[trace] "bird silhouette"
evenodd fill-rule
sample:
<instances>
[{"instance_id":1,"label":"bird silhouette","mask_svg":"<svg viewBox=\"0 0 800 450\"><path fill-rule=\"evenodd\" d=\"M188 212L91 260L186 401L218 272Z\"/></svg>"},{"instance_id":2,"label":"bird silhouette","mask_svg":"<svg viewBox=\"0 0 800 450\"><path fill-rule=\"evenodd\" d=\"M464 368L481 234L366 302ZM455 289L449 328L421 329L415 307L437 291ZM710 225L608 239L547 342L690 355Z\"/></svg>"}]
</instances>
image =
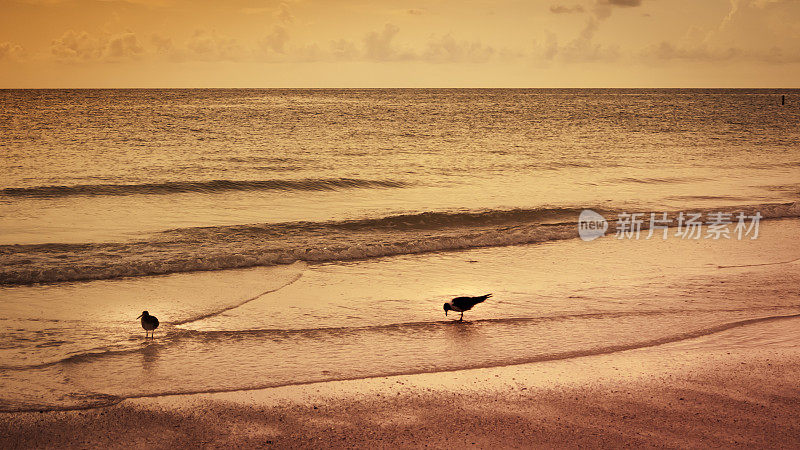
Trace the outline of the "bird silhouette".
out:
<instances>
[{"instance_id":1,"label":"bird silhouette","mask_svg":"<svg viewBox=\"0 0 800 450\"><path fill-rule=\"evenodd\" d=\"M151 338L154 338L154 331L159 325L159 321L156 317L149 314L148 311L143 311L141 315L136 319L141 318L141 322L142 328L144 328L146 332L146 339L148 331L151 332Z\"/></svg>"},{"instance_id":2,"label":"bird silhouette","mask_svg":"<svg viewBox=\"0 0 800 450\"><path fill-rule=\"evenodd\" d=\"M459 319L459 322L463 321L463 313L468 310L472 309L475 305L484 301L488 298L492 296L492 294L486 294L486 295L474 297L458 297L451 300L443 305L446 317L449 310L462 313Z\"/></svg>"}]
</instances>

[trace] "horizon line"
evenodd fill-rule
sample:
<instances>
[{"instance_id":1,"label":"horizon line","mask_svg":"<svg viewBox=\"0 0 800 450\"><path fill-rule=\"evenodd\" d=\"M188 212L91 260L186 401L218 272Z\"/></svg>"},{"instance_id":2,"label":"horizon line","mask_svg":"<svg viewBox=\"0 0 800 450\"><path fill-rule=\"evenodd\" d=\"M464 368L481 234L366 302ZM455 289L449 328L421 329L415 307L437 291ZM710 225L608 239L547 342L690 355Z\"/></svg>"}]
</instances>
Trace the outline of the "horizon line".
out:
<instances>
[{"instance_id":1,"label":"horizon line","mask_svg":"<svg viewBox=\"0 0 800 450\"><path fill-rule=\"evenodd\" d=\"M796 87L781 86L777 87L739 86L725 87L719 86L715 87L701 86L651 86L647 87L639 86L566 86L562 87L544 86L508 86L504 87L476 86L452 86L448 87L432 86L417 87L411 86L366 86L362 87L346 86L237 86L233 87L227 86L163 86L159 87L125 86L119 87L0 87L2 91L13 90L160 90L177 89L212 90L227 89L231 90L242 89L265 89L308 90L383 90L387 89L418 90L466 89L481 90L499 90L503 89L512 90L547 89L612 89L616 90L631 89L651 90L658 89L696 89L719 90L736 89L743 90L747 89L752 90L800 90L800 86Z\"/></svg>"}]
</instances>

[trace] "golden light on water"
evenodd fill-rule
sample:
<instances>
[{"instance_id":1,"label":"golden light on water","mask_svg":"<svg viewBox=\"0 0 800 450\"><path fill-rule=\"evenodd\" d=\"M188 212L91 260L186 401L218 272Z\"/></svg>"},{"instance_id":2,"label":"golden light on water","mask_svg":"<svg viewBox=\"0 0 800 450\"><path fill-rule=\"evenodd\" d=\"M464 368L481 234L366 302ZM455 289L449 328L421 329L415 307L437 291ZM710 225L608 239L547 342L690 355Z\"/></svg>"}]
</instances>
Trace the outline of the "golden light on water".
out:
<instances>
[{"instance_id":1,"label":"golden light on water","mask_svg":"<svg viewBox=\"0 0 800 450\"><path fill-rule=\"evenodd\" d=\"M800 1L794 0L193 0L0 0L0 344L0 448L145 447L325 448L416 447L798 447L800 343L800 219Z\"/></svg>"}]
</instances>

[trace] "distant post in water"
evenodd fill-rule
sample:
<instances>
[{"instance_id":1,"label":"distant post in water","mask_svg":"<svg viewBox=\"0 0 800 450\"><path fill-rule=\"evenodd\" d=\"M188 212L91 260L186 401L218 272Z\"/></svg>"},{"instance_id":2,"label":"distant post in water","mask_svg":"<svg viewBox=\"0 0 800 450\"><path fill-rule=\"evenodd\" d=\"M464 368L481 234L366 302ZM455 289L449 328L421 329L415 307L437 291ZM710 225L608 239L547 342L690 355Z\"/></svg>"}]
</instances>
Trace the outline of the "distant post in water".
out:
<instances>
[{"instance_id":1,"label":"distant post in water","mask_svg":"<svg viewBox=\"0 0 800 450\"><path fill-rule=\"evenodd\" d=\"M782 95L781 98L781 104L782 106L785 105L785 95Z\"/></svg>"}]
</instances>

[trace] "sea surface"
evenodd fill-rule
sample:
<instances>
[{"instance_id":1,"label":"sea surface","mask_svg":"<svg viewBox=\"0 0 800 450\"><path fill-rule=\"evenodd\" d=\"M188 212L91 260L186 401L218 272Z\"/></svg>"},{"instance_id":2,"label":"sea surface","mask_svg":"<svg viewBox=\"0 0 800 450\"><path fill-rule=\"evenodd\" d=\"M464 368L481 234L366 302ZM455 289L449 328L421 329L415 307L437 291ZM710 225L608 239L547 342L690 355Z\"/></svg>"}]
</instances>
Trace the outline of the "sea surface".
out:
<instances>
[{"instance_id":1,"label":"sea surface","mask_svg":"<svg viewBox=\"0 0 800 450\"><path fill-rule=\"evenodd\" d=\"M70 409L108 405L132 397L259 388L311 382L484 367L581 356L673 342L771 318L800 315L800 245L800 90L524 89L208 90L0 90L0 411ZM761 216L758 238L682 239L671 229L647 239L616 239L614 222L621 213L721 213ZM589 242L578 239L578 216L584 208L599 212L611 223L608 236ZM441 303L455 296L491 293L493 297L466 314L464 324L444 315ZM162 321L154 339L147 341L136 317L145 309Z\"/></svg>"}]
</instances>

